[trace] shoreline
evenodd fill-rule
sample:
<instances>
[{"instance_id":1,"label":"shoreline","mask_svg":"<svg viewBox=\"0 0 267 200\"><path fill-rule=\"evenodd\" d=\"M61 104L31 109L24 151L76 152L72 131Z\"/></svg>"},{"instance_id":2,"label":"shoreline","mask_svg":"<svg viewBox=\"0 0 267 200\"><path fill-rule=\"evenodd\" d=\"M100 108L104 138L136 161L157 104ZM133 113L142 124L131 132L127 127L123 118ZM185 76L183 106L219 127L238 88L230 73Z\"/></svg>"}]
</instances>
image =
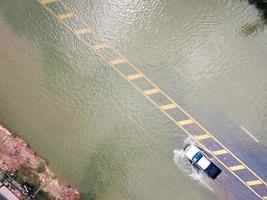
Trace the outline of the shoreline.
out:
<instances>
[{"instance_id":1,"label":"shoreline","mask_svg":"<svg viewBox=\"0 0 267 200\"><path fill-rule=\"evenodd\" d=\"M72 200L76 200L80 199L80 195L77 189L73 186L67 185L59 182L59 181L55 174L49 169L47 161L37 155L29 146L24 140L13 134L6 128L0 123L0 172L7 172L16 173L20 175L19 179L26 180L30 178L23 174L30 174L30 177L34 177L34 181L39 184L34 186L41 188L41 191L48 194L52 199Z\"/></svg>"}]
</instances>

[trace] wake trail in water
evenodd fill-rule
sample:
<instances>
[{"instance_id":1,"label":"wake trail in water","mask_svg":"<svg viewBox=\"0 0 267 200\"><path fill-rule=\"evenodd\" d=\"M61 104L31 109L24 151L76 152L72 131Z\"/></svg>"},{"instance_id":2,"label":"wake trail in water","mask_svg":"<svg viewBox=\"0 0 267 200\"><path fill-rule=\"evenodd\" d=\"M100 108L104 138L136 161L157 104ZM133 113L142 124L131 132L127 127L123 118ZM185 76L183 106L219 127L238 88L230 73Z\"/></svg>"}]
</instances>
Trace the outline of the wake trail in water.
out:
<instances>
[{"instance_id":1,"label":"wake trail in water","mask_svg":"<svg viewBox=\"0 0 267 200\"><path fill-rule=\"evenodd\" d=\"M184 172L194 180L198 182L202 185L209 189L209 190L213 191L213 190L208 184L208 178L206 174L204 172L200 171L194 167L193 166L186 157L184 149L180 148L182 149L174 149L173 151L174 155L173 159L176 165L180 169ZM184 142L184 146L191 144L195 144L195 142L189 136Z\"/></svg>"}]
</instances>

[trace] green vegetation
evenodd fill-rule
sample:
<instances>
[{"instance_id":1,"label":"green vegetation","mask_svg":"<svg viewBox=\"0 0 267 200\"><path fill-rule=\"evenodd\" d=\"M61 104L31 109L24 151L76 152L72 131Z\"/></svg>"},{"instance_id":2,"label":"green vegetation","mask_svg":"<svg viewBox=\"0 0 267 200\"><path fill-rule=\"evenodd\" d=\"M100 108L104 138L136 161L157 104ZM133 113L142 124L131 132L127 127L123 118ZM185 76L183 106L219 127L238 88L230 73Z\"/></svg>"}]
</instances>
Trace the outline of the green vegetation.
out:
<instances>
[{"instance_id":1,"label":"green vegetation","mask_svg":"<svg viewBox=\"0 0 267 200\"><path fill-rule=\"evenodd\" d=\"M15 171L14 176L14 180L21 184L26 182L32 185L36 191L39 188L40 184L39 176L38 176L34 170L26 166L21 166Z\"/></svg>"},{"instance_id":2,"label":"green vegetation","mask_svg":"<svg viewBox=\"0 0 267 200\"><path fill-rule=\"evenodd\" d=\"M50 196L49 193L46 192L42 190L41 190L36 194L35 199L42 200L56 200L56 198Z\"/></svg>"},{"instance_id":3,"label":"green vegetation","mask_svg":"<svg viewBox=\"0 0 267 200\"><path fill-rule=\"evenodd\" d=\"M38 173L43 173L45 169L45 167L44 163L40 163L37 168L36 171Z\"/></svg>"},{"instance_id":4,"label":"green vegetation","mask_svg":"<svg viewBox=\"0 0 267 200\"><path fill-rule=\"evenodd\" d=\"M15 172L13 178L15 181L21 184L25 183L29 183L33 188L33 191L37 191L40 186L41 188L41 183L37 174L38 173L42 173L44 170L44 165L42 164L40 164L37 168L36 170L26 166L20 166ZM41 190L36 194L35 199L42 200L57 200L48 193L42 190Z\"/></svg>"}]
</instances>

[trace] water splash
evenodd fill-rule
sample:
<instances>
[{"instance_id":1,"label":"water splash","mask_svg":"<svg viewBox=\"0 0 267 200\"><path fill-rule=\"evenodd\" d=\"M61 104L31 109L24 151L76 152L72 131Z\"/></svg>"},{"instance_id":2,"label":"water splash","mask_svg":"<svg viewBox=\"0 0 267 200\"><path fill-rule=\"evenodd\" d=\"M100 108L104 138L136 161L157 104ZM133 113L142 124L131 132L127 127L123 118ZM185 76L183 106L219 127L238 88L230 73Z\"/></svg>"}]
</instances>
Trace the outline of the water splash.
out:
<instances>
[{"instance_id":1,"label":"water splash","mask_svg":"<svg viewBox=\"0 0 267 200\"><path fill-rule=\"evenodd\" d=\"M207 175L203 172L195 168L188 160L185 155L185 152L183 148L179 149L174 149L173 151L174 155L173 159L176 165L180 169L190 177L194 180L196 181L210 190L213 191L213 190L208 184L208 179ZM188 137L184 142L184 146L190 145L191 144L195 144L195 141L190 137Z\"/></svg>"}]
</instances>

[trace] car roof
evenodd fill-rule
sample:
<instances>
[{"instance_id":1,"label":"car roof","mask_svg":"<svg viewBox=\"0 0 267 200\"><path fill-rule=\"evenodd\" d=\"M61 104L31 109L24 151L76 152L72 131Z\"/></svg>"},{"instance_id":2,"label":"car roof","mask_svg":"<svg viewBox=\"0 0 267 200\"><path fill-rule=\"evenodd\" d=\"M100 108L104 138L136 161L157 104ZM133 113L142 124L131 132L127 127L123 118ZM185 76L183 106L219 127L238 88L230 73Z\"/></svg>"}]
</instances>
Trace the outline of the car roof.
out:
<instances>
[{"instance_id":1,"label":"car roof","mask_svg":"<svg viewBox=\"0 0 267 200\"><path fill-rule=\"evenodd\" d=\"M191 160L192 160L193 156L198 152L201 151L199 148L194 145L190 145L185 149L186 157Z\"/></svg>"},{"instance_id":2,"label":"car roof","mask_svg":"<svg viewBox=\"0 0 267 200\"><path fill-rule=\"evenodd\" d=\"M204 170L209 166L211 162L204 156L197 162L197 165Z\"/></svg>"}]
</instances>

